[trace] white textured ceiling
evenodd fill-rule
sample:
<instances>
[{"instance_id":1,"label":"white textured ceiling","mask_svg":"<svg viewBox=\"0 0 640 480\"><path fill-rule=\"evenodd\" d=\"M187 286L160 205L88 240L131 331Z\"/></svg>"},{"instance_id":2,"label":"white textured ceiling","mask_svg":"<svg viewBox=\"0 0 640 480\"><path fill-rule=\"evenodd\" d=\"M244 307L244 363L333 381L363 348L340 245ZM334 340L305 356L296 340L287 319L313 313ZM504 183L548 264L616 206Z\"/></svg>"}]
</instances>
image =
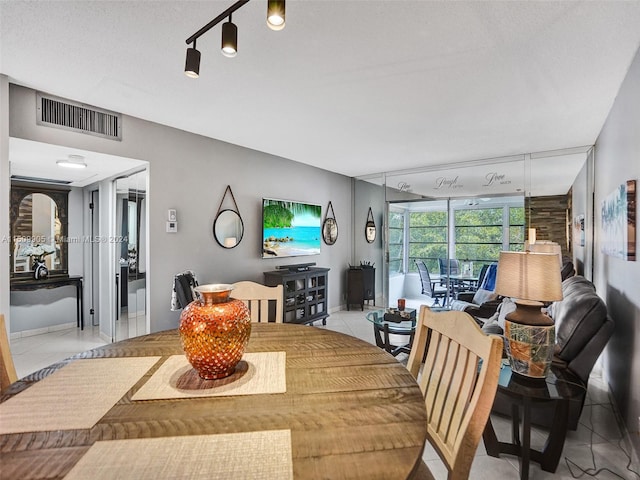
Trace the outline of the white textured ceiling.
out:
<instances>
[{"instance_id":1,"label":"white textured ceiling","mask_svg":"<svg viewBox=\"0 0 640 480\"><path fill-rule=\"evenodd\" d=\"M252 0L232 16L239 29L239 53L233 60L220 55L220 25L202 36L197 44L203 55L199 80L184 76L185 39L234 2L230 1L4 1L0 2L0 70L14 82L46 92L280 156L351 176L594 144L640 42L640 1L472 2L433 1L287 1L287 28L276 33L265 25L266 0Z\"/></svg>"}]
</instances>

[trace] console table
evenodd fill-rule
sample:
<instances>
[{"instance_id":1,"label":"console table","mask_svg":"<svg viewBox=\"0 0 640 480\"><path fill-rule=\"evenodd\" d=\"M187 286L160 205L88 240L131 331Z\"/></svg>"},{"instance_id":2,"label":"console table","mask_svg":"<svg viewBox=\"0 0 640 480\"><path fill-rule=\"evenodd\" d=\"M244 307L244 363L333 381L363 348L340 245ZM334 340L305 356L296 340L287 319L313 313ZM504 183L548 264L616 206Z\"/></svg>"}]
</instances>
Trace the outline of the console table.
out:
<instances>
[{"instance_id":1,"label":"console table","mask_svg":"<svg viewBox=\"0 0 640 480\"><path fill-rule=\"evenodd\" d=\"M36 290L56 288L69 285L75 285L76 289L76 300L77 326L84 330L83 291L83 276L53 276L45 279L21 278L15 278L11 280L10 291L32 291Z\"/></svg>"},{"instance_id":2,"label":"console table","mask_svg":"<svg viewBox=\"0 0 640 480\"><path fill-rule=\"evenodd\" d=\"M321 320L323 325L326 325L326 319L329 315L328 310L328 276L329 268L313 267L307 269L297 270L280 269L274 271L264 272L264 284L270 286L283 285L284 323L291 323L312 324L316 321Z\"/></svg>"}]
</instances>

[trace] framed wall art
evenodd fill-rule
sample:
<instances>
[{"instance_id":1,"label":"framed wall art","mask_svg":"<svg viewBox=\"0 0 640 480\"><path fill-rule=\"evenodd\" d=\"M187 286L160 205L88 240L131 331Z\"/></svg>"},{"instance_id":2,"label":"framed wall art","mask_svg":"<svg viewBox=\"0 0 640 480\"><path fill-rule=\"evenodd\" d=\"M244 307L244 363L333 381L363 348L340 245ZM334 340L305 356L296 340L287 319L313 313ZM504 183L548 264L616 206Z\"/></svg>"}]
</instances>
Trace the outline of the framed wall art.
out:
<instances>
[{"instance_id":1,"label":"framed wall art","mask_svg":"<svg viewBox=\"0 0 640 480\"><path fill-rule=\"evenodd\" d=\"M632 261L636 261L636 180L629 180L619 186L604 199L601 206L602 238L601 251L608 255Z\"/></svg>"}]
</instances>

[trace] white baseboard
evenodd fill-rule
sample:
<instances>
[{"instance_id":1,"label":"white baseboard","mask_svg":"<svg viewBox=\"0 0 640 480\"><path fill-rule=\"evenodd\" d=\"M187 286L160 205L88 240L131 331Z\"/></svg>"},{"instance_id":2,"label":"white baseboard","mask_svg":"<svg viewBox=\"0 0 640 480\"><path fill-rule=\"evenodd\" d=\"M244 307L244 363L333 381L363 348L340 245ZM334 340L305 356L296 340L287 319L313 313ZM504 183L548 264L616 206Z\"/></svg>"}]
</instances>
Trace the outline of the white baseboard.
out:
<instances>
[{"instance_id":1,"label":"white baseboard","mask_svg":"<svg viewBox=\"0 0 640 480\"><path fill-rule=\"evenodd\" d=\"M49 333L57 331L70 329L77 328L75 322L71 322L62 324L53 325L46 327L21 331L17 332L13 332L10 334L10 338L13 339L21 338L38 335Z\"/></svg>"}]
</instances>

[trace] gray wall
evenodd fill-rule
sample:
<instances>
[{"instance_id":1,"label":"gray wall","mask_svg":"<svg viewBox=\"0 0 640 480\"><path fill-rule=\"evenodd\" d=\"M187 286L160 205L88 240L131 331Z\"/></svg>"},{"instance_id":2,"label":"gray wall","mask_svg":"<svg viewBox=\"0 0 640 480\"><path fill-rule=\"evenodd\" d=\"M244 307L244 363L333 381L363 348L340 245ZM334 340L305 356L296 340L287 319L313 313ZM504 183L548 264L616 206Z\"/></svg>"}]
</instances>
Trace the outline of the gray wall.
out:
<instances>
[{"instance_id":1,"label":"gray wall","mask_svg":"<svg viewBox=\"0 0 640 480\"><path fill-rule=\"evenodd\" d=\"M575 180L571 190L572 198L572 249L574 265L578 274L590 279L590 275L586 275L585 268L587 260L587 232L592 232L594 228L590 224L589 212L587 205L587 170L588 166L586 162ZM584 215L585 225L585 244L581 247L580 240L580 234L573 223L578 215Z\"/></svg>"},{"instance_id":2,"label":"gray wall","mask_svg":"<svg viewBox=\"0 0 640 480\"><path fill-rule=\"evenodd\" d=\"M329 308L335 310L342 304L343 274L351 258L352 238L351 228L353 224L351 214L352 198L350 178L289 160L127 116L123 117L123 140L119 142L35 125L35 91L11 84L10 91L10 136L149 161L149 213L150 263L147 269L150 304L151 332L178 326L179 312L169 311L171 286L174 274L187 269L194 269L201 283L247 280L262 281L262 273L279 265L307 262L330 268ZM324 215L328 202L332 201L339 227L338 241L332 246L322 245L322 253L316 256L294 257L286 259L261 259L261 197L295 200L320 204ZM238 247L227 251L216 244L212 233L212 224L226 185L231 185L245 226L245 236ZM176 208L178 217L178 234L169 234L164 231L168 208Z\"/></svg>"},{"instance_id":3,"label":"gray wall","mask_svg":"<svg viewBox=\"0 0 640 480\"><path fill-rule=\"evenodd\" d=\"M9 85L8 78L4 75L0 75L0 314L4 314L7 318L7 330L10 325L9 302L9 264L10 244L9 240L10 236L9 221L9 193L10 181L8 152L9 146L8 129L9 131Z\"/></svg>"},{"instance_id":4,"label":"gray wall","mask_svg":"<svg viewBox=\"0 0 640 480\"><path fill-rule=\"evenodd\" d=\"M636 56L624 81L595 146L595 246L594 277L597 290L606 302L608 310L616 325L616 330L605 351L605 372L618 406L635 443L635 450L640 454L640 436L638 432L640 420L640 289L640 262L620 259L600 253L601 223L600 207L604 198L622 183L634 179L640 182L640 50ZM636 193L636 223L638 201ZM640 239L637 234L636 251Z\"/></svg>"},{"instance_id":5,"label":"gray wall","mask_svg":"<svg viewBox=\"0 0 640 480\"><path fill-rule=\"evenodd\" d=\"M354 211L353 216L354 254L352 264L358 265L362 262L370 262L375 265L376 297L376 305L382 305L383 297L384 276L386 272L383 268L384 236L385 220L384 222L385 210L384 188L375 184L354 179ZM375 241L371 243L366 242L365 229L369 208L371 208L377 231Z\"/></svg>"}]
</instances>

